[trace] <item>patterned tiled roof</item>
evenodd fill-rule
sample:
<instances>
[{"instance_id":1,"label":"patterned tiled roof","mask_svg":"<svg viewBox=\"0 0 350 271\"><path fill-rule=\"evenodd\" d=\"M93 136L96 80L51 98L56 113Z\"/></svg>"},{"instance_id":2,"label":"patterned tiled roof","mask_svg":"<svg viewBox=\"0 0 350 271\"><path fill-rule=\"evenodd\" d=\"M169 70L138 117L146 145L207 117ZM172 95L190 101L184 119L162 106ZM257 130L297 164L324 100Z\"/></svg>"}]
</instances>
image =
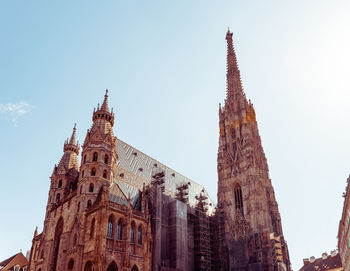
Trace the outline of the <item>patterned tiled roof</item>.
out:
<instances>
[{"instance_id":1,"label":"patterned tiled roof","mask_svg":"<svg viewBox=\"0 0 350 271\"><path fill-rule=\"evenodd\" d=\"M119 139L117 139L117 148L118 160L115 174L116 178L112 186L110 198L113 202L114 194L118 189L113 187L117 185L126 198L130 195L131 203L134 207L139 197L139 191L142 190L144 184L147 185L152 181L152 171L155 166L163 170L165 174L164 181L165 193L173 197L175 197L177 187L185 183L190 183L188 191L189 195L188 194L189 204L193 207L196 203L195 196L200 194L203 190L204 195L208 197L208 213L211 214L214 210L215 207L209 196L203 187L197 183L170 168Z\"/></svg>"},{"instance_id":2,"label":"patterned tiled roof","mask_svg":"<svg viewBox=\"0 0 350 271\"><path fill-rule=\"evenodd\" d=\"M337 269L342 267L342 265L339 253L338 253L334 255L327 255L324 257L319 258L315 259L312 261L307 259L307 261L304 260L304 266L298 271L321 271L332 270Z\"/></svg>"}]
</instances>

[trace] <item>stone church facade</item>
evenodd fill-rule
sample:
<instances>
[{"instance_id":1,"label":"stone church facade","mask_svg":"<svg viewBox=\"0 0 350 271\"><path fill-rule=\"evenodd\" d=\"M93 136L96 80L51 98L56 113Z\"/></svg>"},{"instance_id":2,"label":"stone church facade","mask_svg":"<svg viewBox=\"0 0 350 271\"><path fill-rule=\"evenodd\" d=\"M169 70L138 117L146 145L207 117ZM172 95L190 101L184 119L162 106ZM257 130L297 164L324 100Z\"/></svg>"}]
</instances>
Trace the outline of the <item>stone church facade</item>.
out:
<instances>
[{"instance_id":1,"label":"stone church facade","mask_svg":"<svg viewBox=\"0 0 350 271\"><path fill-rule=\"evenodd\" d=\"M227 64L227 96L224 107L219 109L219 123L220 131L218 155L218 203L216 208L203 187L115 137L113 132L114 120L113 109L109 110L107 90L103 103L94 110L91 127L87 132L81 151L81 163L77 162L80 148L76 140L76 126L64 145L62 158L53 169L43 229L40 234L35 230L29 261L29 271L83 270L88 271L143 270L162 271L194 270L255 270L259 271L290 270L288 250L282 231L281 221L258 130L253 105L247 100L243 91L232 40L232 34L228 30L226 37L228 47Z\"/></svg>"}]
</instances>

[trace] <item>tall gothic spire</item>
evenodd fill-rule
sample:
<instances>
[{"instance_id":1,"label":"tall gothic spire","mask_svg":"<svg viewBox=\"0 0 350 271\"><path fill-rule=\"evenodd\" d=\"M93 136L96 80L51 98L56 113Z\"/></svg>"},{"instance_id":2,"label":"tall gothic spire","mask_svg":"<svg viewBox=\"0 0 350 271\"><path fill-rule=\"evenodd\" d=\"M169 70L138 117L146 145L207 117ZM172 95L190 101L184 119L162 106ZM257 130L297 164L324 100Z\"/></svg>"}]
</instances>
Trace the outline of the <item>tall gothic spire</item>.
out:
<instances>
[{"instance_id":1,"label":"tall gothic spire","mask_svg":"<svg viewBox=\"0 0 350 271\"><path fill-rule=\"evenodd\" d=\"M233 32L232 34L228 28L227 34L226 32L227 48L227 98L229 98L238 93L243 93L242 85L241 83L240 72L238 68L236 56L233 44L233 38L232 40Z\"/></svg>"}]
</instances>

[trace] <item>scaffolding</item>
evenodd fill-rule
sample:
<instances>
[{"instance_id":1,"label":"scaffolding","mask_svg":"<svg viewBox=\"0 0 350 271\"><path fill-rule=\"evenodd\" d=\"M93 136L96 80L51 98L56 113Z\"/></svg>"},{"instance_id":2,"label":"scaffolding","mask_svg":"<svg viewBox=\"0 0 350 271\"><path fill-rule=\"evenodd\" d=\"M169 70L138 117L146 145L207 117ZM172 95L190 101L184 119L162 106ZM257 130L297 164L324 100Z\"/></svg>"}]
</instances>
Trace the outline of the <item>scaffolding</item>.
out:
<instances>
[{"instance_id":1,"label":"scaffolding","mask_svg":"<svg viewBox=\"0 0 350 271\"><path fill-rule=\"evenodd\" d=\"M184 183L176 187L177 191L177 192L175 196L176 199L187 204L188 204L189 200L188 199L188 190L190 183L189 181L188 183Z\"/></svg>"},{"instance_id":2,"label":"scaffolding","mask_svg":"<svg viewBox=\"0 0 350 271\"><path fill-rule=\"evenodd\" d=\"M227 261L228 257L228 253L226 245L225 247L226 242L224 226L225 218L222 204L219 204L216 208L214 216L210 217L210 233L212 253L211 258L211 270L215 271L219 271L228 270L228 263Z\"/></svg>"},{"instance_id":3,"label":"scaffolding","mask_svg":"<svg viewBox=\"0 0 350 271\"><path fill-rule=\"evenodd\" d=\"M207 214L207 201L208 197L204 193L203 189L200 194L195 197L197 201L194 212L194 255L195 271L204 271L211 270L211 257L210 234L210 228L209 217Z\"/></svg>"}]
</instances>

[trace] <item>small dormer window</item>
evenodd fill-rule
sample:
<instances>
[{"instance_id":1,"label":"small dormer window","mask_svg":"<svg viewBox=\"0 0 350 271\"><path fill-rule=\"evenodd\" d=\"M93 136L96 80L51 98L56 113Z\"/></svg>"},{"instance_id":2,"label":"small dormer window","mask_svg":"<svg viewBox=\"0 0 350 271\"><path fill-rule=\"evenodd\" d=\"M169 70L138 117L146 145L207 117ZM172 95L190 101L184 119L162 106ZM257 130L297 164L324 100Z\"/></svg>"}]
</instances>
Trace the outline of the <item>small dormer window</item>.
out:
<instances>
[{"instance_id":1,"label":"small dormer window","mask_svg":"<svg viewBox=\"0 0 350 271\"><path fill-rule=\"evenodd\" d=\"M97 162L98 158L98 156L97 152L94 152L93 155L93 162Z\"/></svg>"}]
</instances>

